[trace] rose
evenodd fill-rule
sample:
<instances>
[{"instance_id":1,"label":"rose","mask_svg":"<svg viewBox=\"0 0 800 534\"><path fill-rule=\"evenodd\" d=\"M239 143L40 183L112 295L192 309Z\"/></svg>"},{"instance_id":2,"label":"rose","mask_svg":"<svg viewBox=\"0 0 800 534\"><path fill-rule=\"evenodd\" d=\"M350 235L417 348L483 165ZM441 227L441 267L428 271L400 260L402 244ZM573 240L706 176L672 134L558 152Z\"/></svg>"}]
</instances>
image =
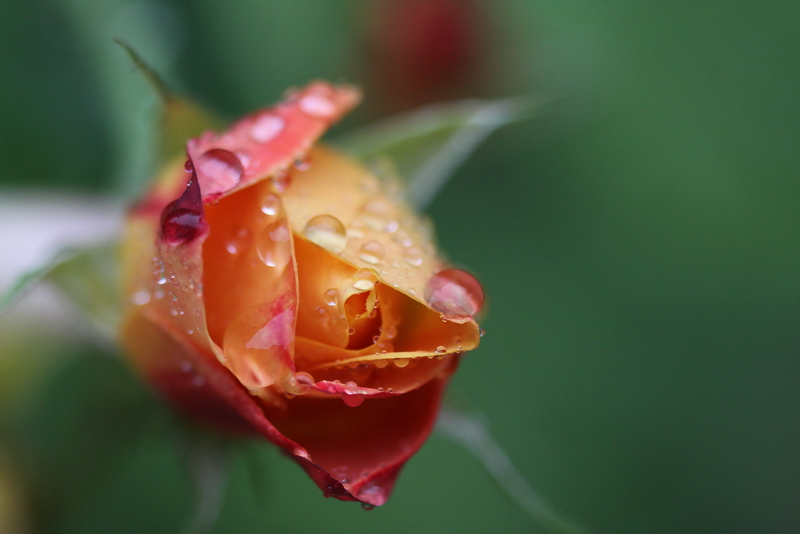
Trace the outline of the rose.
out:
<instances>
[{"instance_id":1,"label":"rose","mask_svg":"<svg viewBox=\"0 0 800 534\"><path fill-rule=\"evenodd\" d=\"M345 156L313 144L331 123L358 102L356 89L317 82L291 94L276 106L241 119L221 136L210 132L187 142L188 160L166 167L147 197L131 211L125 243L126 288L132 301L121 336L132 361L160 392L178 406L230 431L262 434L293 457L328 496L376 505L385 503L403 463L423 444L434 422L443 390L463 351L477 347L480 331L473 317L484 299L479 283L465 271L446 269L433 244L430 227L400 201L400 191L392 178L382 180Z\"/></svg>"}]
</instances>

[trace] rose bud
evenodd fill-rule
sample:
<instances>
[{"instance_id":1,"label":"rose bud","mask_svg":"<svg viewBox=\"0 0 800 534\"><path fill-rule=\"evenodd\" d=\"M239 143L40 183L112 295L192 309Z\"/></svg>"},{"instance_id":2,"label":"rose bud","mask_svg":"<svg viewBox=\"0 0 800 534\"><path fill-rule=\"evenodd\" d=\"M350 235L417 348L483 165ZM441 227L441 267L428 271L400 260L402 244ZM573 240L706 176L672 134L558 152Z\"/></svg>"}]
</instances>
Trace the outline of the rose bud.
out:
<instances>
[{"instance_id":1,"label":"rose bud","mask_svg":"<svg viewBox=\"0 0 800 534\"><path fill-rule=\"evenodd\" d=\"M436 253L429 225L400 201L396 182L380 179L357 162L315 143L328 126L356 104L360 96L354 88L317 82L291 94L275 107L245 117L220 134L208 132L186 143L188 157L167 167L146 197L130 214L124 248L125 286L132 302L122 329L123 343L133 363L162 395L177 406L229 432L261 435L280 447L306 471L327 496L379 506L387 500L402 465L420 448L433 426L444 388L462 353L478 346L480 329L473 318L483 302L483 291L473 275L448 267Z\"/></svg>"}]
</instances>

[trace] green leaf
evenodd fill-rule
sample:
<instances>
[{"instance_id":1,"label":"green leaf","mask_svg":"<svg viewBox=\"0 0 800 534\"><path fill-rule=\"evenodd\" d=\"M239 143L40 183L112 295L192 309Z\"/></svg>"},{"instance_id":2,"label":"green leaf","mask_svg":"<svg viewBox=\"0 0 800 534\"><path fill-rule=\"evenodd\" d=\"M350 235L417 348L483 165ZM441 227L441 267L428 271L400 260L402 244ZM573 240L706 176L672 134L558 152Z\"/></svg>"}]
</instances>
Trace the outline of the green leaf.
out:
<instances>
[{"instance_id":1,"label":"green leaf","mask_svg":"<svg viewBox=\"0 0 800 534\"><path fill-rule=\"evenodd\" d=\"M11 306L11 305L19 300L23 295L44 278L53 268L64 260L65 253L60 253L55 255L52 259L42 265L28 271L19 277L0 297L0 314Z\"/></svg>"},{"instance_id":2,"label":"green leaf","mask_svg":"<svg viewBox=\"0 0 800 534\"><path fill-rule=\"evenodd\" d=\"M35 285L43 281L47 281L53 284L90 319L101 332L113 336L117 329L122 316L123 302L119 279L119 263L117 242L78 249L67 249L55 254L52 259L22 275L0 298L0 312L5 311Z\"/></svg>"},{"instance_id":3,"label":"green leaf","mask_svg":"<svg viewBox=\"0 0 800 534\"><path fill-rule=\"evenodd\" d=\"M43 278L52 283L83 312L86 314L100 332L111 337L115 335L122 317L124 303L120 286L119 273L119 248L117 243L111 243L77 250L68 258L51 267Z\"/></svg>"},{"instance_id":4,"label":"green leaf","mask_svg":"<svg viewBox=\"0 0 800 534\"><path fill-rule=\"evenodd\" d=\"M555 101L532 97L515 98L492 100L468 100L434 105L389 119L374 125L367 126L340 139L338 144L353 155L363 159L387 157L393 161L400 175L407 178L406 199L413 207L424 211L453 173L490 134L499 127L535 116Z\"/></svg>"}]
</instances>

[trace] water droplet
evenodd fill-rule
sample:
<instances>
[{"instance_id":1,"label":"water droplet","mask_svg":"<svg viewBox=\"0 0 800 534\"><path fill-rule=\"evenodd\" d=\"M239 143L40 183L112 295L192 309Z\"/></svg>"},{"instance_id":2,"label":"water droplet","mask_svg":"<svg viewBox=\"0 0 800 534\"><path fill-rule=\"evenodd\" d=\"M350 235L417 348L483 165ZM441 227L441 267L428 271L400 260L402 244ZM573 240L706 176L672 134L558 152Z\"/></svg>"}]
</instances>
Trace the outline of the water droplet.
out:
<instances>
[{"instance_id":1,"label":"water droplet","mask_svg":"<svg viewBox=\"0 0 800 534\"><path fill-rule=\"evenodd\" d=\"M336 110L334 103L328 98L322 95L312 93L306 95L300 99L299 104L300 109L312 117L321 118L328 118L332 117Z\"/></svg>"},{"instance_id":2,"label":"water droplet","mask_svg":"<svg viewBox=\"0 0 800 534\"><path fill-rule=\"evenodd\" d=\"M199 209L191 207L183 207L184 205L188 206L188 203L182 202L183 197L171 203L166 207L162 216L161 229L161 236L163 240L173 245L179 245L192 240L200 231L203 227L203 210L201 200Z\"/></svg>"},{"instance_id":3,"label":"water droplet","mask_svg":"<svg viewBox=\"0 0 800 534\"><path fill-rule=\"evenodd\" d=\"M361 405L364 401L364 395L343 393L341 398L344 403L349 407L356 407Z\"/></svg>"},{"instance_id":4,"label":"water droplet","mask_svg":"<svg viewBox=\"0 0 800 534\"><path fill-rule=\"evenodd\" d=\"M202 181L202 191L204 195L224 193L237 185L240 181L244 171L242 163L237 156L228 150L216 148L207 151L198 158L195 166Z\"/></svg>"},{"instance_id":5,"label":"water droplet","mask_svg":"<svg viewBox=\"0 0 800 534\"><path fill-rule=\"evenodd\" d=\"M348 330L348 334L352 336L355 332L356 331L354 327L350 327Z\"/></svg>"},{"instance_id":6,"label":"water droplet","mask_svg":"<svg viewBox=\"0 0 800 534\"><path fill-rule=\"evenodd\" d=\"M311 241L325 249L336 254L340 253L346 248L347 242L347 234L344 226L340 220L330 215L319 215L310 219L302 230L302 234Z\"/></svg>"},{"instance_id":7,"label":"water droplet","mask_svg":"<svg viewBox=\"0 0 800 534\"><path fill-rule=\"evenodd\" d=\"M407 291L408 294L412 296L417 296L417 294L418 294L416 290L412 288L409 288Z\"/></svg>"},{"instance_id":8,"label":"water droplet","mask_svg":"<svg viewBox=\"0 0 800 534\"><path fill-rule=\"evenodd\" d=\"M380 337L379 335L374 335L372 339L373 343L377 343L379 341Z\"/></svg>"},{"instance_id":9,"label":"water droplet","mask_svg":"<svg viewBox=\"0 0 800 534\"><path fill-rule=\"evenodd\" d=\"M288 264L291 259L290 232L287 224L285 220L281 219L266 226L259 236L257 247L257 252L260 258L267 266L279 268L283 268Z\"/></svg>"},{"instance_id":10,"label":"water droplet","mask_svg":"<svg viewBox=\"0 0 800 534\"><path fill-rule=\"evenodd\" d=\"M481 327L479 330L479 335L481 338L484 337L486 332L484 328Z\"/></svg>"},{"instance_id":11,"label":"water droplet","mask_svg":"<svg viewBox=\"0 0 800 534\"><path fill-rule=\"evenodd\" d=\"M375 507L375 505L369 503L363 502L362 501L361 505L363 509L369 511L374 509Z\"/></svg>"},{"instance_id":12,"label":"water droplet","mask_svg":"<svg viewBox=\"0 0 800 534\"><path fill-rule=\"evenodd\" d=\"M396 367L400 368L404 368L409 365L410 361L410 359L406 358L397 358L392 360L392 361Z\"/></svg>"},{"instance_id":13,"label":"water droplet","mask_svg":"<svg viewBox=\"0 0 800 534\"><path fill-rule=\"evenodd\" d=\"M236 155L240 161L243 167L246 168L250 165L252 157L246 152L242 151L238 151L237 150Z\"/></svg>"},{"instance_id":14,"label":"water droplet","mask_svg":"<svg viewBox=\"0 0 800 534\"><path fill-rule=\"evenodd\" d=\"M454 319L465 319L472 316L480 310L484 300L484 294L481 285L473 275L458 269L446 269L434 275L428 282L425 289L425 298L428 304L432 309L441 313L444 317Z\"/></svg>"},{"instance_id":15,"label":"water droplet","mask_svg":"<svg viewBox=\"0 0 800 534\"><path fill-rule=\"evenodd\" d=\"M266 113L259 116L252 125L249 133L251 138L255 141L261 143L265 143L272 140L281 133L285 126L285 122L281 117L268 113Z\"/></svg>"},{"instance_id":16,"label":"water droplet","mask_svg":"<svg viewBox=\"0 0 800 534\"><path fill-rule=\"evenodd\" d=\"M309 455L306 449L298 446L293 449L293 455L305 459L309 459Z\"/></svg>"},{"instance_id":17,"label":"water droplet","mask_svg":"<svg viewBox=\"0 0 800 534\"><path fill-rule=\"evenodd\" d=\"M327 306L333 307L337 307L339 303L340 298L339 291L334 288L330 288L323 293L323 300Z\"/></svg>"},{"instance_id":18,"label":"water droplet","mask_svg":"<svg viewBox=\"0 0 800 534\"><path fill-rule=\"evenodd\" d=\"M276 216L282 210L281 202L278 196L272 193L268 193L262 198L261 203L261 211L265 214L271 216Z\"/></svg>"},{"instance_id":19,"label":"water droplet","mask_svg":"<svg viewBox=\"0 0 800 534\"><path fill-rule=\"evenodd\" d=\"M404 250L403 254L403 258L405 262L412 266L416 267L420 266L423 262L423 253L419 248L415 247L409 247Z\"/></svg>"},{"instance_id":20,"label":"water droplet","mask_svg":"<svg viewBox=\"0 0 800 534\"><path fill-rule=\"evenodd\" d=\"M374 230L390 232L397 231L399 225L396 220L396 207L390 202L382 198L376 198L369 201L362 207L359 219L368 226Z\"/></svg>"},{"instance_id":21,"label":"water droplet","mask_svg":"<svg viewBox=\"0 0 800 534\"><path fill-rule=\"evenodd\" d=\"M352 281L352 286L359 291L368 291L374 288L379 279L377 273L371 269L361 269L354 274Z\"/></svg>"},{"instance_id":22,"label":"water droplet","mask_svg":"<svg viewBox=\"0 0 800 534\"><path fill-rule=\"evenodd\" d=\"M311 386L315 385L315 381L312 375L306 372L300 371L295 374L295 379L297 383L307 386Z\"/></svg>"},{"instance_id":23,"label":"water droplet","mask_svg":"<svg viewBox=\"0 0 800 534\"><path fill-rule=\"evenodd\" d=\"M382 331L382 333L385 338L385 339L390 340L394 339L397 335L398 330L396 326L392 325L387 325Z\"/></svg>"},{"instance_id":24,"label":"water droplet","mask_svg":"<svg viewBox=\"0 0 800 534\"><path fill-rule=\"evenodd\" d=\"M235 255L248 247L251 234L249 229L243 227L236 230L225 244L225 248L228 253Z\"/></svg>"},{"instance_id":25,"label":"water droplet","mask_svg":"<svg viewBox=\"0 0 800 534\"><path fill-rule=\"evenodd\" d=\"M399 230L391 236L392 241L399 245L403 247L410 247L413 242L407 232L403 230Z\"/></svg>"},{"instance_id":26,"label":"water droplet","mask_svg":"<svg viewBox=\"0 0 800 534\"><path fill-rule=\"evenodd\" d=\"M374 361L375 367L380 369L384 368L388 365L389 361L384 359L385 360L376 360Z\"/></svg>"},{"instance_id":27,"label":"water droplet","mask_svg":"<svg viewBox=\"0 0 800 534\"><path fill-rule=\"evenodd\" d=\"M270 177L270 182L273 188L276 192L280 193L284 192L288 188L291 183L291 175L285 170L280 170Z\"/></svg>"},{"instance_id":28,"label":"water droplet","mask_svg":"<svg viewBox=\"0 0 800 534\"><path fill-rule=\"evenodd\" d=\"M141 290L134 293L131 297L131 302L135 305L139 306L143 306L147 304L150 300L151 296L149 292L145 290Z\"/></svg>"},{"instance_id":29,"label":"water droplet","mask_svg":"<svg viewBox=\"0 0 800 534\"><path fill-rule=\"evenodd\" d=\"M359 252L359 258L363 261L370 264L378 264L385 258L385 250L382 244L374 240L369 240L362 245Z\"/></svg>"},{"instance_id":30,"label":"water droplet","mask_svg":"<svg viewBox=\"0 0 800 534\"><path fill-rule=\"evenodd\" d=\"M447 349L445 346L441 346L441 345L437 347L435 352L438 354L443 354L447 353Z\"/></svg>"},{"instance_id":31,"label":"water droplet","mask_svg":"<svg viewBox=\"0 0 800 534\"><path fill-rule=\"evenodd\" d=\"M298 171L303 172L309 170L311 167L311 163L310 158L304 157L295 160L293 167Z\"/></svg>"}]
</instances>

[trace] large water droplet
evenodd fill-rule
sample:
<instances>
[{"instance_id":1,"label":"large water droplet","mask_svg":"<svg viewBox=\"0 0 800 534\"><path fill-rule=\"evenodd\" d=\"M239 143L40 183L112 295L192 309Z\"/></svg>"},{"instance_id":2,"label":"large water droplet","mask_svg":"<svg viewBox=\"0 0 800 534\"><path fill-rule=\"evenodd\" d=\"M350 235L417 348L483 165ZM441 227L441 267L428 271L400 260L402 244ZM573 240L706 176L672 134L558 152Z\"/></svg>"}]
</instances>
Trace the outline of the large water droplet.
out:
<instances>
[{"instance_id":1,"label":"large water droplet","mask_svg":"<svg viewBox=\"0 0 800 534\"><path fill-rule=\"evenodd\" d=\"M267 266L279 268L283 268L288 264L291 259L290 233L287 222L281 219L266 226L259 236L257 244L257 252L260 258Z\"/></svg>"},{"instance_id":2,"label":"large water droplet","mask_svg":"<svg viewBox=\"0 0 800 534\"><path fill-rule=\"evenodd\" d=\"M353 394L343 393L341 397L344 404L350 407L356 407L361 405L364 401L364 396L359 394Z\"/></svg>"},{"instance_id":3,"label":"large water droplet","mask_svg":"<svg viewBox=\"0 0 800 534\"><path fill-rule=\"evenodd\" d=\"M352 281L352 286L359 291L368 291L374 288L375 284L378 282L379 278L376 272L371 269L361 269L354 274Z\"/></svg>"},{"instance_id":4,"label":"large water droplet","mask_svg":"<svg viewBox=\"0 0 800 534\"><path fill-rule=\"evenodd\" d=\"M341 253L345 248L347 244L347 235L345 227L340 220L330 215L319 215L310 219L302 230L302 234L311 241L335 254Z\"/></svg>"},{"instance_id":5,"label":"large water droplet","mask_svg":"<svg viewBox=\"0 0 800 534\"><path fill-rule=\"evenodd\" d=\"M428 282L425 289L425 298L428 304L432 309L441 313L444 317L452 319L465 319L472 316L480 310L484 300L484 292L478 280L472 275L462 270L456 269L446 269L434 275Z\"/></svg>"},{"instance_id":6,"label":"large water droplet","mask_svg":"<svg viewBox=\"0 0 800 534\"><path fill-rule=\"evenodd\" d=\"M382 244L374 240L369 240L362 245L359 252L359 258L363 261L370 264L378 264L385 258L385 250Z\"/></svg>"},{"instance_id":7,"label":"large water droplet","mask_svg":"<svg viewBox=\"0 0 800 534\"><path fill-rule=\"evenodd\" d=\"M264 143L270 141L279 135L285 126L285 122L281 117L267 113L261 115L256 119L249 132L252 139L257 142Z\"/></svg>"},{"instance_id":8,"label":"large water droplet","mask_svg":"<svg viewBox=\"0 0 800 534\"><path fill-rule=\"evenodd\" d=\"M392 360L392 361L396 367L401 368L407 367L410 363L410 359L406 358L396 358Z\"/></svg>"},{"instance_id":9,"label":"large water droplet","mask_svg":"<svg viewBox=\"0 0 800 534\"><path fill-rule=\"evenodd\" d=\"M223 193L235 187L240 181L244 170L241 162L237 156L228 150L216 148L207 151L199 157L195 163L195 167L201 180L202 191L204 195L210 195Z\"/></svg>"},{"instance_id":10,"label":"large water droplet","mask_svg":"<svg viewBox=\"0 0 800 534\"><path fill-rule=\"evenodd\" d=\"M161 214L161 223L160 236L163 241L172 245L177 246L193 240L205 228L203 202L196 171L192 171L192 176L188 181L185 189L179 198L169 203L163 210Z\"/></svg>"}]
</instances>

